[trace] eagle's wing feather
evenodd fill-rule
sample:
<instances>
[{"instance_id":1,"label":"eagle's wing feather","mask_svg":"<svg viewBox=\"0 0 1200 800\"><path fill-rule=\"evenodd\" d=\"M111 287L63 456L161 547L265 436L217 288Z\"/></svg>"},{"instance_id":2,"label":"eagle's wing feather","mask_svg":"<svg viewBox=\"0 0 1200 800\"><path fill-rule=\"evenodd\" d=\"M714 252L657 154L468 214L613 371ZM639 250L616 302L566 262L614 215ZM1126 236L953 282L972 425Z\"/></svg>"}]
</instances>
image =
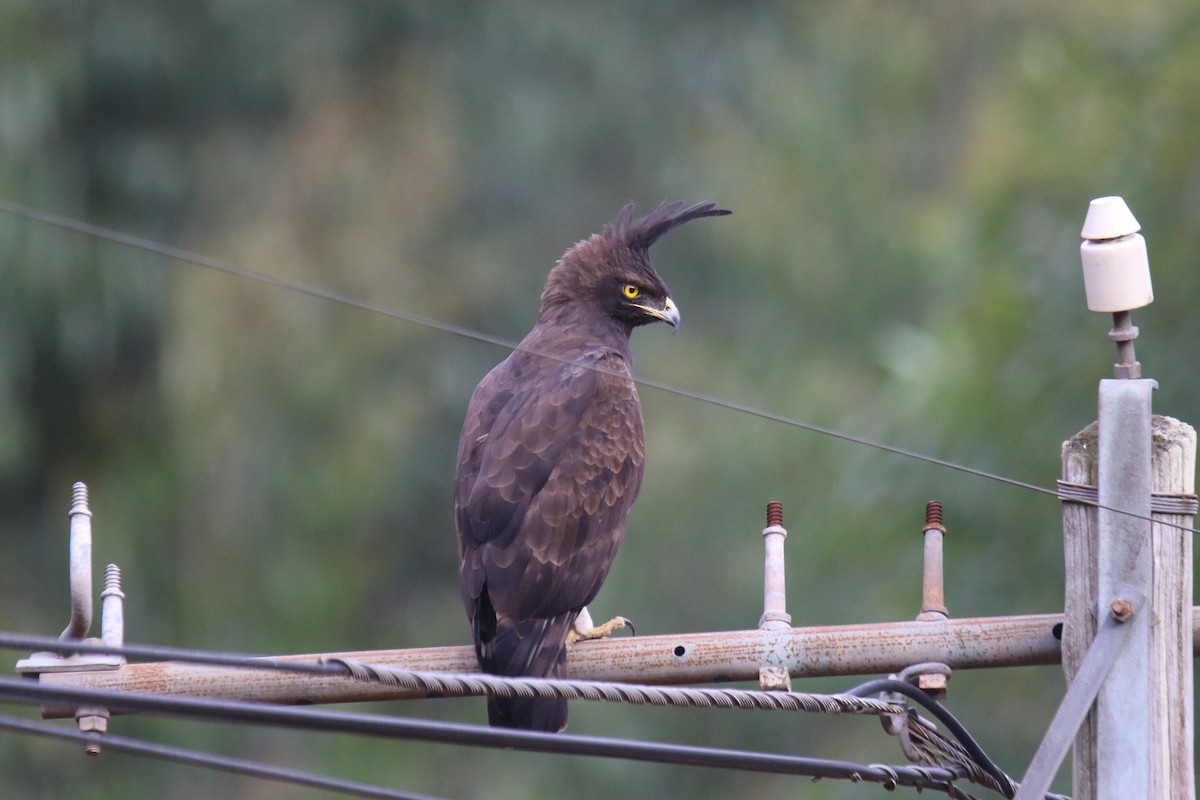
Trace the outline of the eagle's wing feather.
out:
<instances>
[{"instance_id":1,"label":"eagle's wing feather","mask_svg":"<svg viewBox=\"0 0 1200 800\"><path fill-rule=\"evenodd\" d=\"M644 459L641 417L637 394L621 354L606 350L569 364L519 352L491 372L473 396L467 416L475 421L462 435L455 505L462 537L464 599L471 611L485 586L497 617L543 618L577 610L593 598L608 571L623 531L625 518L640 483Z\"/></svg>"}]
</instances>

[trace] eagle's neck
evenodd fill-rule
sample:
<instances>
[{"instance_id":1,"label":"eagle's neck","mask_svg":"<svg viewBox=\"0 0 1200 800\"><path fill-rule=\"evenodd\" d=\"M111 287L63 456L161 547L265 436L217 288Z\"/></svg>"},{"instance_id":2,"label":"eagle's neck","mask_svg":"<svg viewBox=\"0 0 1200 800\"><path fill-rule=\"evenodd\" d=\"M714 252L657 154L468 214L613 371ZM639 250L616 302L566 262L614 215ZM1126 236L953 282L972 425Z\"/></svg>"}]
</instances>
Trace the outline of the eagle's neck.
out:
<instances>
[{"instance_id":1,"label":"eagle's neck","mask_svg":"<svg viewBox=\"0 0 1200 800\"><path fill-rule=\"evenodd\" d=\"M572 303L543 305L534 328L526 338L526 342L541 345L540 349L550 352L573 351L596 348L606 348L619 351L628 361L630 357L629 340L632 329L628 324L589 306Z\"/></svg>"}]
</instances>

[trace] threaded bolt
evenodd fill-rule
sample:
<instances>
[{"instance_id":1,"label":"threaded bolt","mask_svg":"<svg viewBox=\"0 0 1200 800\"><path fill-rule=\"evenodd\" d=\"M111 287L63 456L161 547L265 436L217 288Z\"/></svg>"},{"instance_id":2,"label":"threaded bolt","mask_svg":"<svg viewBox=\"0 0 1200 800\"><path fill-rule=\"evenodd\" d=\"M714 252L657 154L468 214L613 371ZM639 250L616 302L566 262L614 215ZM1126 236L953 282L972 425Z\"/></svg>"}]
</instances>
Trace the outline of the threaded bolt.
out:
<instances>
[{"instance_id":1,"label":"threaded bolt","mask_svg":"<svg viewBox=\"0 0 1200 800\"><path fill-rule=\"evenodd\" d=\"M109 595L115 595L123 598L124 594L121 588L121 571L118 565L114 564L110 564L106 566L105 575L104 588L101 594L102 598Z\"/></svg>"},{"instance_id":2,"label":"threaded bolt","mask_svg":"<svg viewBox=\"0 0 1200 800\"><path fill-rule=\"evenodd\" d=\"M923 530L924 548L922 591L922 607L917 619L922 621L946 619L948 614L944 599L943 556L943 540L946 530L943 523L943 509L941 501L931 500L925 506L925 522Z\"/></svg>"},{"instance_id":3,"label":"threaded bolt","mask_svg":"<svg viewBox=\"0 0 1200 800\"><path fill-rule=\"evenodd\" d=\"M765 550L764 589L764 611L759 623L760 629L769 630L790 628L791 618L786 611L786 587L784 553L784 541L788 535L782 524L783 520L782 503L775 501L767 503L767 526L762 532ZM767 682L763 682L763 687L768 689ZM771 680L772 685L778 682Z\"/></svg>"},{"instance_id":4,"label":"threaded bolt","mask_svg":"<svg viewBox=\"0 0 1200 800\"><path fill-rule=\"evenodd\" d=\"M68 515L82 514L91 515L88 503L88 488L84 482L75 482L72 488L72 506Z\"/></svg>"},{"instance_id":5,"label":"threaded bolt","mask_svg":"<svg viewBox=\"0 0 1200 800\"><path fill-rule=\"evenodd\" d=\"M935 500L931 500L926 504L925 515L925 523L924 530L936 529L945 532L945 528L943 522L943 511L942 502Z\"/></svg>"},{"instance_id":6,"label":"threaded bolt","mask_svg":"<svg viewBox=\"0 0 1200 800\"><path fill-rule=\"evenodd\" d=\"M110 564L106 567L105 574L104 587L101 593L102 605L101 633L102 638L106 643L120 647L124 642L124 617L123 602L125 595L121 587L121 572L117 564Z\"/></svg>"},{"instance_id":7,"label":"threaded bolt","mask_svg":"<svg viewBox=\"0 0 1200 800\"><path fill-rule=\"evenodd\" d=\"M767 503L767 527L782 527L783 523L783 507L781 502L775 501L771 501Z\"/></svg>"}]
</instances>

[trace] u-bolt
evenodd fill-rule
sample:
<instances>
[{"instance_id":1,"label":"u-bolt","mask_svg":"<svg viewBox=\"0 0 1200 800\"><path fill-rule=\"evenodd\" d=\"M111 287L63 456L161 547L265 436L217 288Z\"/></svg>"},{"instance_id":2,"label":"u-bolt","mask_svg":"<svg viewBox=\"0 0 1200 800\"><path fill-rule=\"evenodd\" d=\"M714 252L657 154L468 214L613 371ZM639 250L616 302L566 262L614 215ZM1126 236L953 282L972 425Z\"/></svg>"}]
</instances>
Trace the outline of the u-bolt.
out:
<instances>
[{"instance_id":1,"label":"u-bolt","mask_svg":"<svg viewBox=\"0 0 1200 800\"><path fill-rule=\"evenodd\" d=\"M84 483L78 482L73 485L70 526L69 560L71 599L71 617L69 623L60 636L61 640L83 640L91 627L93 613L92 586L92 541L91 512L88 506L88 489Z\"/></svg>"}]
</instances>

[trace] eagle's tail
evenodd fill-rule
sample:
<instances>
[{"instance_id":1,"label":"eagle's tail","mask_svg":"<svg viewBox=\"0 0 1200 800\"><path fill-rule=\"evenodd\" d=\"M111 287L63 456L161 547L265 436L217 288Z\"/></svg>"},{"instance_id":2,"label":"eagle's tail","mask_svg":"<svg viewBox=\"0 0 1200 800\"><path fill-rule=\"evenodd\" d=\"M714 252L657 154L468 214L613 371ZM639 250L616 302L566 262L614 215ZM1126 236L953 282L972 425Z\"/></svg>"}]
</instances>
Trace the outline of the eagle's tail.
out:
<instances>
[{"instance_id":1,"label":"eagle's tail","mask_svg":"<svg viewBox=\"0 0 1200 800\"><path fill-rule=\"evenodd\" d=\"M485 672L508 676L559 678L565 676L567 634L577 614L573 612L551 618L519 621L498 620L494 640L484 642L479 652L481 667ZM567 727L567 700L490 696L487 703L489 722L491 726L558 732Z\"/></svg>"},{"instance_id":2,"label":"eagle's tail","mask_svg":"<svg viewBox=\"0 0 1200 800\"><path fill-rule=\"evenodd\" d=\"M487 704L488 718L490 726L556 732L566 729L568 712L566 699L509 698L489 697Z\"/></svg>"}]
</instances>

